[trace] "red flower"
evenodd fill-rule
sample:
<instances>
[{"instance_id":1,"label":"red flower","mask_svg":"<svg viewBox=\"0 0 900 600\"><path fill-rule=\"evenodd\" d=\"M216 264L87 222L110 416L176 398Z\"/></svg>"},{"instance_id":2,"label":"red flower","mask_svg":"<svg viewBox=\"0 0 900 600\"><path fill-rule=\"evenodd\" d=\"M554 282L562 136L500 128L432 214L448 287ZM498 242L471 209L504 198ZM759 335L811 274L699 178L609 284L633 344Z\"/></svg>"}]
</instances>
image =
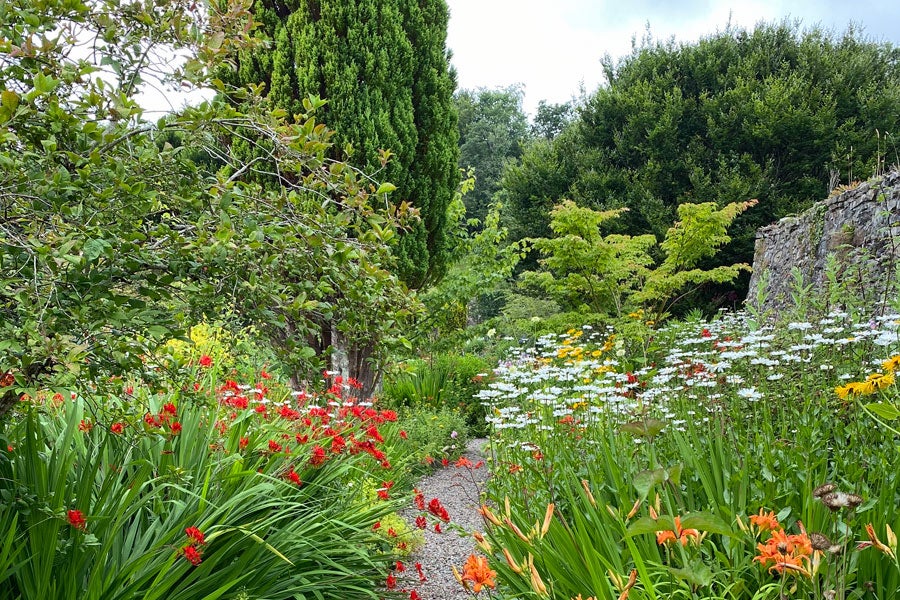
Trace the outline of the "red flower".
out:
<instances>
[{"instance_id":1,"label":"red flower","mask_svg":"<svg viewBox=\"0 0 900 600\"><path fill-rule=\"evenodd\" d=\"M312 451L312 455L309 462L312 466L317 467L321 465L326 461L327 457L326 452L324 448L318 445L315 445Z\"/></svg>"},{"instance_id":2,"label":"red flower","mask_svg":"<svg viewBox=\"0 0 900 600\"><path fill-rule=\"evenodd\" d=\"M202 551L192 545L187 545L189 546L184 547L182 552L185 559L193 565L196 566L200 564L202 560L201 555L202 555Z\"/></svg>"},{"instance_id":3,"label":"red flower","mask_svg":"<svg viewBox=\"0 0 900 600\"><path fill-rule=\"evenodd\" d=\"M421 598L417 592L416 590L412 590L410 594L410 600L421 600Z\"/></svg>"},{"instance_id":4,"label":"red flower","mask_svg":"<svg viewBox=\"0 0 900 600\"><path fill-rule=\"evenodd\" d=\"M377 493L379 499L387 501L389 499L389 495L388 491L384 489L380 489Z\"/></svg>"},{"instance_id":5,"label":"red flower","mask_svg":"<svg viewBox=\"0 0 900 600\"><path fill-rule=\"evenodd\" d=\"M91 431L93 428L93 424L90 420L86 420L82 419L79 425L79 430L86 433Z\"/></svg>"},{"instance_id":6,"label":"red flower","mask_svg":"<svg viewBox=\"0 0 900 600\"><path fill-rule=\"evenodd\" d=\"M248 446L249 442L249 438L247 437L241 437L239 441L239 447L240 449L244 449Z\"/></svg>"},{"instance_id":7,"label":"red flower","mask_svg":"<svg viewBox=\"0 0 900 600\"><path fill-rule=\"evenodd\" d=\"M392 575L394 574L389 574L386 580L386 585L389 590L393 590L396 589L396 583L397 585L396 578Z\"/></svg>"},{"instance_id":8,"label":"red flower","mask_svg":"<svg viewBox=\"0 0 900 600\"><path fill-rule=\"evenodd\" d=\"M424 530L425 529L427 525L427 521L425 517L420 515L416 518L415 523L417 528Z\"/></svg>"},{"instance_id":9,"label":"red flower","mask_svg":"<svg viewBox=\"0 0 900 600\"><path fill-rule=\"evenodd\" d=\"M260 378L265 379L267 379L266 380L271 378L271 375L263 368L260 373Z\"/></svg>"},{"instance_id":10,"label":"red flower","mask_svg":"<svg viewBox=\"0 0 900 600\"><path fill-rule=\"evenodd\" d=\"M68 521L71 526L78 530L82 531L86 530L86 521L83 514L80 510L75 509L67 510L66 516Z\"/></svg>"},{"instance_id":11,"label":"red flower","mask_svg":"<svg viewBox=\"0 0 900 600\"><path fill-rule=\"evenodd\" d=\"M118 422L111 424L110 431L115 434L120 435L123 433L125 424L119 422Z\"/></svg>"},{"instance_id":12,"label":"red flower","mask_svg":"<svg viewBox=\"0 0 900 600\"><path fill-rule=\"evenodd\" d=\"M182 430L182 425L179 421L175 421L171 424L170 429L173 434L177 434L181 432Z\"/></svg>"},{"instance_id":13,"label":"red flower","mask_svg":"<svg viewBox=\"0 0 900 600\"><path fill-rule=\"evenodd\" d=\"M279 452L282 450L282 446L280 444L273 440L269 440L268 445L270 451L275 452Z\"/></svg>"},{"instance_id":14,"label":"red flower","mask_svg":"<svg viewBox=\"0 0 900 600\"><path fill-rule=\"evenodd\" d=\"M416 562L414 566L419 576L419 578L421 582L425 582L426 578L423 571L423 567L421 563L420 562Z\"/></svg>"},{"instance_id":15,"label":"red flower","mask_svg":"<svg viewBox=\"0 0 900 600\"><path fill-rule=\"evenodd\" d=\"M192 527L185 528L185 534L197 544L203 545L206 543L204 534L196 527Z\"/></svg>"},{"instance_id":16,"label":"red flower","mask_svg":"<svg viewBox=\"0 0 900 600\"><path fill-rule=\"evenodd\" d=\"M291 482L298 486L298 487L302 485L302 482L299 476L294 470L292 466L285 476L286 479Z\"/></svg>"},{"instance_id":17,"label":"red flower","mask_svg":"<svg viewBox=\"0 0 900 600\"><path fill-rule=\"evenodd\" d=\"M162 413L174 416L176 415L177 409L174 404L170 402L163 405L162 409Z\"/></svg>"},{"instance_id":18,"label":"red flower","mask_svg":"<svg viewBox=\"0 0 900 600\"><path fill-rule=\"evenodd\" d=\"M366 432L371 438L380 443L385 441L379 432L375 425L372 425L367 428Z\"/></svg>"},{"instance_id":19,"label":"red flower","mask_svg":"<svg viewBox=\"0 0 900 600\"><path fill-rule=\"evenodd\" d=\"M399 433L400 437L405 440L408 439L408 435L406 431L405 430L401 430Z\"/></svg>"},{"instance_id":20,"label":"red flower","mask_svg":"<svg viewBox=\"0 0 900 600\"><path fill-rule=\"evenodd\" d=\"M381 523L379 522L375 522L373 526L373 530L377 530L381 527Z\"/></svg>"},{"instance_id":21,"label":"red flower","mask_svg":"<svg viewBox=\"0 0 900 600\"><path fill-rule=\"evenodd\" d=\"M436 522L434 526L434 529L435 533L442 533L441 526L440 522Z\"/></svg>"},{"instance_id":22,"label":"red flower","mask_svg":"<svg viewBox=\"0 0 900 600\"><path fill-rule=\"evenodd\" d=\"M447 458L443 458L441 462L442 464L442 466L446 467L449 465L449 461Z\"/></svg>"},{"instance_id":23,"label":"red flower","mask_svg":"<svg viewBox=\"0 0 900 600\"><path fill-rule=\"evenodd\" d=\"M203 354L199 360L199 365L202 367L207 368L212 366L212 359L210 356Z\"/></svg>"},{"instance_id":24,"label":"red flower","mask_svg":"<svg viewBox=\"0 0 900 600\"><path fill-rule=\"evenodd\" d=\"M420 510L425 510L425 506L424 497L423 493L417 489L414 489L414 500L416 507Z\"/></svg>"},{"instance_id":25,"label":"red flower","mask_svg":"<svg viewBox=\"0 0 900 600\"><path fill-rule=\"evenodd\" d=\"M396 560L395 570L398 572L405 572L406 568L402 562L398 560L397 562Z\"/></svg>"}]
</instances>

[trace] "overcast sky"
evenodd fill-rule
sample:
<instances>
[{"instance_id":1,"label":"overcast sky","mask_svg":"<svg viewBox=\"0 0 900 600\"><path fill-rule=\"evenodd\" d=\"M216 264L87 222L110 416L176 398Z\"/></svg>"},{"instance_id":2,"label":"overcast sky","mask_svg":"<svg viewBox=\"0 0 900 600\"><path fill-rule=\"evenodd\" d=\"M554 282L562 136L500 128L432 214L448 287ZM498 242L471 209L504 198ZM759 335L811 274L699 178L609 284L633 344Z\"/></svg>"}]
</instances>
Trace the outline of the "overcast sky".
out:
<instances>
[{"instance_id":1,"label":"overcast sky","mask_svg":"<svg viewBox=\"0 0 900 600\"><path fill-rule=\"evenodd\" d=\"M752 28L759 21L799 20L805 29L817 25L843 33L852 20L869 38L900 44L900 0L744 0L740 3L716 0L502 0L447 0L451 11L448 39L460 88L503 87L514 84L525 84L525 111L532 114L539 101L563 102L577 94L581 85L589 92L601 83L600 58L607 53L615 59L630 53L633 38L640 40L649 28L654 39L667 40L673 36L680 41L692 41L725 28L728 23Z\"/></svg>"}]
</instances>

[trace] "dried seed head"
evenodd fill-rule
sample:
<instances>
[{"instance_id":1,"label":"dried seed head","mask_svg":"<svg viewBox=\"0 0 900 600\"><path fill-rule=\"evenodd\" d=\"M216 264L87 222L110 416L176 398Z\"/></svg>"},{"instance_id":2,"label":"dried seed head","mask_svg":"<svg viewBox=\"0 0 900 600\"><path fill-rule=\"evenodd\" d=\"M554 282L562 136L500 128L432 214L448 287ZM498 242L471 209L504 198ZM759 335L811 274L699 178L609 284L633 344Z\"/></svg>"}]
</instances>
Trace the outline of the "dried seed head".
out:
<instances>
[{"instance_id":1,"label":"dried seed head","mask_svg":"<svg viewBox=\"0 0 900 600\"><path fill-rule=\"evenodd\" d=\"M842 508L854 509L862 503L863 499L858 495L835 491L827 494L821 497L822 502L832 511L836 511Z\"/></svg>"},{"instance_id":2,"label":"dried seed head","mask_svg":"<svg viewBox=\"0 0 900 600\"><path fill-rule=\"evenodd\" d=\"M787 553L788 549L788 544L784 542L780 542L777 546L777 549L779 553L783 555Z\"/></svg>"},{"instance_id":3,"label":"dried seed head","mask_svg":"<svg viewBox=\"0 0 900 600\"><path fill-rule=\"evenodd\" d=\"M813 489L813 497L820 498L838 489L835 484L827 482Z\"/></svg>"},{"instance_id":4,"label":"dried seed head","mask_svg":"<svg viewBox=\"0 0 900 600\"><path fill-rule=\"evenodd\" d=\"M847 497L847 504L848 508L853 509L861 505L863 501L862 497L856 494L851 493L846 495Z\"/></svg>"},{"instance_id":5,"label":"dried seed head","mask_svg":"<svg viewBox=\"0 0 900 600\"><path fill-rule=\"evenodd\" d=\"M814 532L809 534L809 538L813 549L821 551L827 551L832 545L831 541L823 534Z\"/></svg>"}]
</instances>

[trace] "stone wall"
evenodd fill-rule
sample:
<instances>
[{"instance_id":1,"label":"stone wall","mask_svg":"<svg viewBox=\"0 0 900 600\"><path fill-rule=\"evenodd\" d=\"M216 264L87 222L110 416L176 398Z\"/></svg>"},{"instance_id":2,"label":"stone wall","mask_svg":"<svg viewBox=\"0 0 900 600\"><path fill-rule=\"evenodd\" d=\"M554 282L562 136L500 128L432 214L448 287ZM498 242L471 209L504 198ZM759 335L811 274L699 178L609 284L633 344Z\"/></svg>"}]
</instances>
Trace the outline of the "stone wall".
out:
<instances>
[{"instance_id":1,"label":"stone wall","mask_svg":"<svg viewBox=\"0 0 900 600\"><path fill-rule=\"evenodd\" d=\"M826 265L830 259L837 279L876 311L891 299L885 295L896 289L888 285L896 279L900 262L900 172L892 171L883 177L866 182L820 202L797 217L787 217L772 225L760 229L756 236L754 262L747 303L752 306L777 312L793 304L791 294L795 289L792 271L796 266L802 274L804 282L813 285L814 290L827 289ZM760 297L757 292L761 280L766 282L762 306L758 306Z\"/></svg>"}]
</instances>

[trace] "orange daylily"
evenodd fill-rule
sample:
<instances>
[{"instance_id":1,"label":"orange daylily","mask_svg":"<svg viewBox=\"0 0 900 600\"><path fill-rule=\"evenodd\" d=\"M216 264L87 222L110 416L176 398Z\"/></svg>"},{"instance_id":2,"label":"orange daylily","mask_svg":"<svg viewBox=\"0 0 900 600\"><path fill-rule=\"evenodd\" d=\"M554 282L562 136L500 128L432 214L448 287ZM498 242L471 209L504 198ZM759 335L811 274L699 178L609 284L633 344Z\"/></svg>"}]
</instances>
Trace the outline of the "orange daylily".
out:
<instances>
[{"instance_id":1,"label":"orange daylily","mask_svg":"<svg viewBox=\"0 0 900 600\"><path fill-rule=\"evenodd\" d=\"M774 512L772 511L765 513L763 508L760 508L758 515L752 515L748 518L752 524L759 528L760 531L773 531L781 528Z\"/></svg>"},{"instance_id":2,"label":"orange daylily","mask_svg":"<svg viewBox=\"0 0 900 600\"><path fill-rule=\"evenodd\" d=\"M675 541L680 542L682 546L686 546L691 536L697 541L699 538L699 532L695 529L683 529L681 526L681 520L679 516L674 517L675 531L671 530L661 531L657 533L657 544L662 545L670 541Z\"/></svg>"},{"instance_id":3,"label":"orange daylily","mask_svg":"<svg viewBox=\"0 0 900 600\"><path fill-rule=\"evenodd\" d=\"M810 539L805 533L798 535L788 535L780 528L772 531L771 537L763 544L758 544L759 555L753 558L764 566L769 566L769 571L783 573L787 570L810 576L808 568L813 549Z\"/></svg>"},{"instance_id":4,"label":"orange daylily","mask_svg":"<svg viewBox=\"0 0 900 600\"><path fill-rule=\"evenodd\" d=\"M464 582L472 582L473 593L479 593L484 586L493 589L497 586L494 580L497 575L496 571L489 569L487 558L472 554L468 558L463 568L463 572L460 579Z\"/></svg>"}]
</instances>

